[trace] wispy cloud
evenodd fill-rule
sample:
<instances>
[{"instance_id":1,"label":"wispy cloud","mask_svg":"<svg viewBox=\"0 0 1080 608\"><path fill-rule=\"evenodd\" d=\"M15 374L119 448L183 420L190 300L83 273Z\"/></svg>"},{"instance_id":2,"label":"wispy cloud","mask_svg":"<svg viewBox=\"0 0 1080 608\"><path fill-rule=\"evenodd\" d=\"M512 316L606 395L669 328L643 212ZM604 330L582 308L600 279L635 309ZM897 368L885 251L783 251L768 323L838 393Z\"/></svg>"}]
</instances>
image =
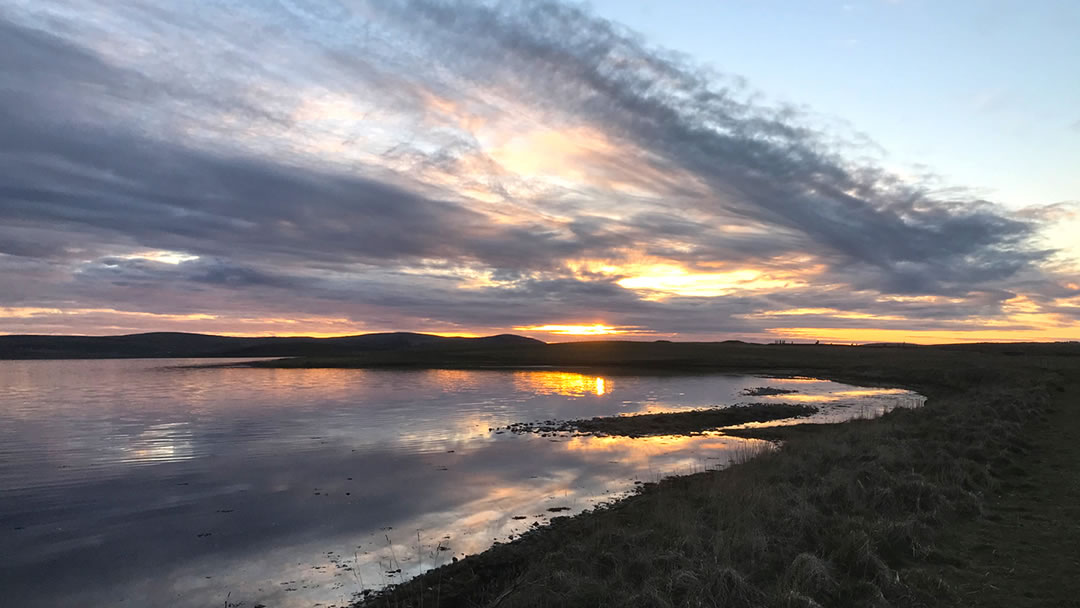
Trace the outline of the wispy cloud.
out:
<instances>
[{"instance_id":1,"label":"wispy cloud","mask_svg":"<svg viewBox=\"0 0 1080 608\"><path fill-rule=\"evenodd\" d=\"M489 3L426 0L344 3L322 0L163 6L137 0L98 2L17 3L0 11L0 292L0 306L34 309L83 309L257 318L351 319L359 329L419 328L444 331L502 331L510 328L602 324L664 335L751 336L784 329L793 316L821 327L908 327L941 330L1011 318L1007 303L1021 290L1046 309L1045 324L1071 312L1054 303L1071 296L1038 239L1049 212L1013 213L968 193L890 172L865 160L876 152L823 131L797 109L764 105L742 80L711 72L575 5L552 2ZM0 316L0 331L33 331L26 317ZM69 321L71 330L99 331L82 317ZM804 308L815 314L770 314Z\"/></svg>"}]
</instances>

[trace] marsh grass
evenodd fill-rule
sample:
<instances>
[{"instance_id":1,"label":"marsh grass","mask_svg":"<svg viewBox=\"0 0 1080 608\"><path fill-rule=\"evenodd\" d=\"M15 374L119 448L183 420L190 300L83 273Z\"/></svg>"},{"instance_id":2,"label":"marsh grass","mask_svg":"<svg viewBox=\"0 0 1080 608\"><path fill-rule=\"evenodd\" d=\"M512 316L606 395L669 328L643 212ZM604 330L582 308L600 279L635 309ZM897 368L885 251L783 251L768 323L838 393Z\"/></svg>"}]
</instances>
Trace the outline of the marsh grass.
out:
<instances>
[{"instance_id":1,"label":"marsh grass","mask_svg":"<svg viewBox=\"0 0 1080 608\"><path fill-rule=\"evenodd\" d=\"M389 589L365 602L371 606L435 606L434 581L439 580L438 606L649 606L802 607L929 606L951 601L952 587L936 573L952 558L939 552L937 542L943 527L982 514L987 495L995 490L1029 448L1024 425L1041 417L1047 402L1046 376L1037 370L994 365L957 353L945 368L922 362L890 367L884 355L876 367L838 369L833 378L912 387L929 397L926 407L914 410L897 409L882 417L799 431L785 430L783 449L765 451L728 468L646 484L638 495L572 518L554 518L548 527L525 533L521 538Z\"/></svg>"}]
</instances>

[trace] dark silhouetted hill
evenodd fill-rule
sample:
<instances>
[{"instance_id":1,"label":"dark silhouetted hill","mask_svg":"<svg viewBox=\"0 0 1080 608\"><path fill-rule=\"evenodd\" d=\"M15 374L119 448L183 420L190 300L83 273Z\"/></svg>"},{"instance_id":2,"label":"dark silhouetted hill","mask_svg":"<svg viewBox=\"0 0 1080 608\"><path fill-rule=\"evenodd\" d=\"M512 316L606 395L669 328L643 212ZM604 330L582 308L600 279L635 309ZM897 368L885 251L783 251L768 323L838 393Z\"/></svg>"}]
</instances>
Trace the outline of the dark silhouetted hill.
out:
<instances>
[{"instance_id":1,"label":"dark silhouetted hill","mask_svg":"<svg viewBox=\"0 0 1080 608\"><path fill-rule=\"evenodd\" d=\"M0 359L139 358L190 357L328 357L347 356L361 352L431 350L441 351L466 350L497 350L544 345L540 340L508 334L476 338L449 337L407 332L382 333L330 338L288 337L231 337L199 334L159 332L116 336L70 336L18 335L0 336Z\"/></svg>"}]
</instances>

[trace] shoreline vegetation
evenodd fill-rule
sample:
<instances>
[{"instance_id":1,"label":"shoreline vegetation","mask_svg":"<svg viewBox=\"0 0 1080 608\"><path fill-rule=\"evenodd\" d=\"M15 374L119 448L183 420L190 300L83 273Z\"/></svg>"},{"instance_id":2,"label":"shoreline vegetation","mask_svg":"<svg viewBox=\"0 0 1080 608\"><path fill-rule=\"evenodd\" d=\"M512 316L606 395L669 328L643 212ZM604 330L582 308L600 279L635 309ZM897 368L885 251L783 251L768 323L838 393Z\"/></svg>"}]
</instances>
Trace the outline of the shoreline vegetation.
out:
<instances>
[{"instance_id":1,"label":"shoreline vegetation","mask_svg":"<svg viewBox=\"0 0 1080 608\"><path fill-rule=\"evenodd\" d=\"M347 358L279 360L254 364L258 367L532 368L589 369L596 373L749 373L812 376L868 386L910 388L928 397L922 409L899 408L879 418L828 425L802 425L736 431L730 434L785 440L783 446L727 468L647 484L629 498L571 517L553 517L551 524L381 591L364 590L355 606L529 607L550 606L774 606L778 607L949 606L1066 606L1080 594L1075 549L1080 546L1078 490L1065 481L1077 477L1079 416L1074 404L1080 392L1080 348L1070 344L972 345L953 347L858 347L603 342L554 345L503 352L423 353L369 353ZM1031 494L1023 517L1005 508ZM1044 547L1026 547L1032 533L1043 539ZM1010 557L1021 551L1029 562L1018 566ZM1044 463L1058 452L1055 470Z\"/></svg>"},{"instance_id":2,"label":"shoreline vegetation","mask_svg":"<svg viewBox=\"0 0 1080 608\"><path fill-rule=\"evenodd\" d=\"M635 437L666 435L691 435L735 425L753 422L767 422L808 416L819 411L817 407L800 404L774 403L754 403L724 407L706 408L677 412L651 413L620 416L607 416L565 421L549 421L515 423L499 429L517 434L534 433L546 436L566 433L604 436L609 435Z\"/></svg>"}]
</instances>

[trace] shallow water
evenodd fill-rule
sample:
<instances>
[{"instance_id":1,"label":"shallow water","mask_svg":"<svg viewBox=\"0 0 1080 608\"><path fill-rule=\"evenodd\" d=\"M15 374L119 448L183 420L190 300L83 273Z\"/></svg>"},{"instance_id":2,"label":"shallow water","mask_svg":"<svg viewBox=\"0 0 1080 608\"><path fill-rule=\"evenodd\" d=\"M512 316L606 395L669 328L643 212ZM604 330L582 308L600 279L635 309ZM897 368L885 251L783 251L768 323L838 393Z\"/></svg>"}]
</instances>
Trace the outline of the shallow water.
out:
<instances>
[{"instance_id":1,"label":"shallow water","mask_svg":"<svg viewBox=\"0 0 1080 608\"><path fill-rule=\"evenodd\" d=\"M490 430L513 422L666 411L746 402L811 402L823 408L814 420L831 421L922 404L922 397L906 391L861 388L820 380L718 375L672 376L605 376L547 371L456 371L286 370L242 368L191 369L198 360L98 360L90 361L0 361L0 586L5 606L223 606L229 604L280 606L345 605L356 592L385 585L462 555L475 553L559 515L572 514L632 492L636 483L718 467L766 447L762 442L719 436L625 438L517 436ZM795 389L798 394L748 397L740 391L759 386Z\"/></svg>"}]
</instances>

